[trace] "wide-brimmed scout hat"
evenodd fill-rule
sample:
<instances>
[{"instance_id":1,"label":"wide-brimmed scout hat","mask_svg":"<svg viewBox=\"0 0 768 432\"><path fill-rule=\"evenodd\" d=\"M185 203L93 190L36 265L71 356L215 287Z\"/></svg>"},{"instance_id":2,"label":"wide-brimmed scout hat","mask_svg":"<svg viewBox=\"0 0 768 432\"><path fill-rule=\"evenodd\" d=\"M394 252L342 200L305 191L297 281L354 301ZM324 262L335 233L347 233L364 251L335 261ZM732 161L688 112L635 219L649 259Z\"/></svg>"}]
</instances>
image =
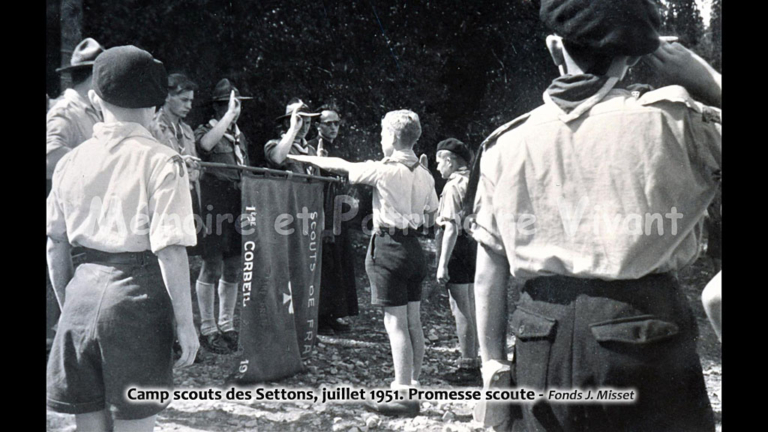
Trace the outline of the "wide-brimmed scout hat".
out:
<instances>
[{"instance_id":1,"label":"wide-brimmed scout hat","mask_svg":"<svg viewBox=\"0 0 768 432\"><path fill-rule=\"evenodd\" d=\"M105 51L95 60L93 68L93 89L100 98L116 106L131 109L152 107L164 104L167 93L167 75L164 65L153 57L150 53L134 46L121 46L111 48Z\"/></svg>"},{"instance_id":2,"label":"wide-brimmed scout hat","mask_svg":"<svg viewBox=\"0 0 768 432\"><path fill-rule=\"evenodd\" d=\"M88 67L92 67L96 58L100 54L105 50L98 42L91 38L86 38L77 45L74 50L71 58L70 65L55 69L57 73Z\"/></svg>"},{"instance_id":3,"label":"wide-brimmed scout hat","mask_svg":"<svg viewBox=\"0 0 768 432\"><path fill-rule=\"evenodd\" d=\"M234 91L235 93L235 97L239 100L250 100L254 97L246 96L241 96L239 91L228 79L224 78L219 81L214 88L212 98L212 102L222 102L229 101L231 92Z\"/></svg>"},{"instance_id":4,"label":"wide-brimmed scout hat","mask_svg":"<svg viewBox=\"0 0 768 432\"><path fill-rule=\"evenodd\" d=\"M290 118L294 110L297 106L300 116L305 117L315 117L320 116L320 113L313 113L309 106L298 98L294 102L290 102L286 105L285 114L276 118L275 121L279 122L280 121L286 118Z\"/></svg>"}]
</instances>

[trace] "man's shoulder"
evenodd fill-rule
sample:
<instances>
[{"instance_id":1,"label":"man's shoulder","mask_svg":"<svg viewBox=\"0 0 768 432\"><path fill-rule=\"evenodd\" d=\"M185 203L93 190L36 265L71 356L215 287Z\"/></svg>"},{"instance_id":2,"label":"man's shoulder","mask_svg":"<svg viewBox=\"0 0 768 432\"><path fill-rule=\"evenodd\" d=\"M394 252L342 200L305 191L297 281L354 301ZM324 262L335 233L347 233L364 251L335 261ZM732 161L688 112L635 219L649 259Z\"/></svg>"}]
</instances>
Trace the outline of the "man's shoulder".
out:
<instances>
[{"instance_id":1,"label":"man's shoulder","mask_svg":"<svg viewBox=\"0 0 768 432\"><path fill-rule=\"evenodd\" d=\"M526 123L536 111L542 109L543 105L535 110L526 113L499 127L495 130L482 142L480 147L482 151L487 151L494 147L499 140L503 138L508 138L512 135L520 131L521 127L526 124Z\"/></svg>"}]
</instances>

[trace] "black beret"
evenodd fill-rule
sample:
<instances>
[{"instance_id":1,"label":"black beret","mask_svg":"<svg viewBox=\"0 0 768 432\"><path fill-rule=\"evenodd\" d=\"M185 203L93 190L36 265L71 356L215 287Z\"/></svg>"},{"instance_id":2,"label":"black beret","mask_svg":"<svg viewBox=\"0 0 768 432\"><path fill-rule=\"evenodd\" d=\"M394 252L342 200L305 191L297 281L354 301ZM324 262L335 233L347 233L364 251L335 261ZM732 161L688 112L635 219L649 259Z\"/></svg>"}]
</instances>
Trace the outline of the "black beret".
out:
<instances>
[{"instance_id":1,"label":"black beret","mask_svg":"<svg viewBox=\"0 0 768 432\"><path fill-rule=\"evenodd\" d=\"M458 156L462 157L468 164L472 162L472 153L470 149L462 142L457 139L453 138L448 138L438 143L437 147L437 151L445 150L450 151Z\"/></svg>"},{"instance_id":2,"label":"black beret","mask_svg":"<svg viewBox=\"0 0 768 432\"><path fill-rule=\"evenodd\" d=\"M153 58L151 54L134 46L120 46L106 50L96 58L93 68L93 89L104 100L117 106L125 108L146 108L164 104L167 93L167 77L165 68L161 62Z\"/></svg>"},{"instance_id":3,"label":"black beret","mask_svg":"<svg viewBox=\"0 0 768 432\"><path fill-rule=\"evenodd\" d=\"M599 54L610 56L641 56L655 51L659 45L659 35L657 31L660 25L660 17L657 5L651 0L541 0L540 17L543 23L568 42L585 47Z\"/></svg>"}]
</instances>

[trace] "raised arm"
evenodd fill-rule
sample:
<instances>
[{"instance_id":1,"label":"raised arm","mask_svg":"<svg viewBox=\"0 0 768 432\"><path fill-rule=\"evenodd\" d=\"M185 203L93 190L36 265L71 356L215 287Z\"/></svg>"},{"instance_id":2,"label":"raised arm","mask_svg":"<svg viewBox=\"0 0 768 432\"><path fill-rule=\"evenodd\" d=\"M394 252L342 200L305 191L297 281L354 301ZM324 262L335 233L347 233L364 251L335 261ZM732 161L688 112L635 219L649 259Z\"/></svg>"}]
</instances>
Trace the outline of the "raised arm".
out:
<instances>
[{"instance_id":1,"label":"raised arm","mask_svg":"<svg viewBox=\"0 0 768 432\"><path fill-rule=\"evenodd\" d=\"M292 113L290 121L290 126L287 132L282 137L276 146L271 150L270 154L266 155L269 158L276 164L282 164L285 160L289 153L297 134L301 129L304 121L310 121L310 120L299 115L300 104L297 104Z\"/></svg>"},{"instance_id":2,"label":"raised arm","mask_svg":"<svg viewBox=\"0 0 768 432\"><path fill-rule=\"evenodd\" d=\"M721 107L722 88L721 75L703 59L692 51L677 42L673 43L662 41L658 49L653 53L645 57L645 62L655 69L658 74L670 84L676 84L685 87L693 96L710 105Z\"/></svg>"},{"instance_id":3,"label":"raised arm","mask_svg":"<svg viewBox=\"0 0 768 432\"><path fill-rule=\"evenodd\" d=\"M241 101L235 97L234 89L230 95L228 110L226 112L215 126L200 139L200 146L206 151L211 151L224 135L224 134L233 122L236 121L239 116L241 109Z\"/></svg>"}]
</instances>

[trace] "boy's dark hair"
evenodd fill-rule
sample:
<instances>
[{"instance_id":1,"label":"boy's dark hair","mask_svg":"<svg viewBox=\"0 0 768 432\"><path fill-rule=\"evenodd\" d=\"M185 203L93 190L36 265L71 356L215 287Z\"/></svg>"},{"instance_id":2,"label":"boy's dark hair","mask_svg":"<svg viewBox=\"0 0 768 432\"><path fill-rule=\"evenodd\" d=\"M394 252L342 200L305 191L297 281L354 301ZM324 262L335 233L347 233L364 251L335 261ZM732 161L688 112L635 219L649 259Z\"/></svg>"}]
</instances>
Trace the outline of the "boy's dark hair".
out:
<instances>
[{"instance_id":1,"label":"boy's dark hair","mask_svg":"<svg viewBox=\"0 0 768 432\"><path fill-rule=\"evenodd\" d=\"M187 91L193 91L197 90L197 85L183 73L174 73L168 75L168 93L174 96Z\"/></svg>"}]
</instances>

